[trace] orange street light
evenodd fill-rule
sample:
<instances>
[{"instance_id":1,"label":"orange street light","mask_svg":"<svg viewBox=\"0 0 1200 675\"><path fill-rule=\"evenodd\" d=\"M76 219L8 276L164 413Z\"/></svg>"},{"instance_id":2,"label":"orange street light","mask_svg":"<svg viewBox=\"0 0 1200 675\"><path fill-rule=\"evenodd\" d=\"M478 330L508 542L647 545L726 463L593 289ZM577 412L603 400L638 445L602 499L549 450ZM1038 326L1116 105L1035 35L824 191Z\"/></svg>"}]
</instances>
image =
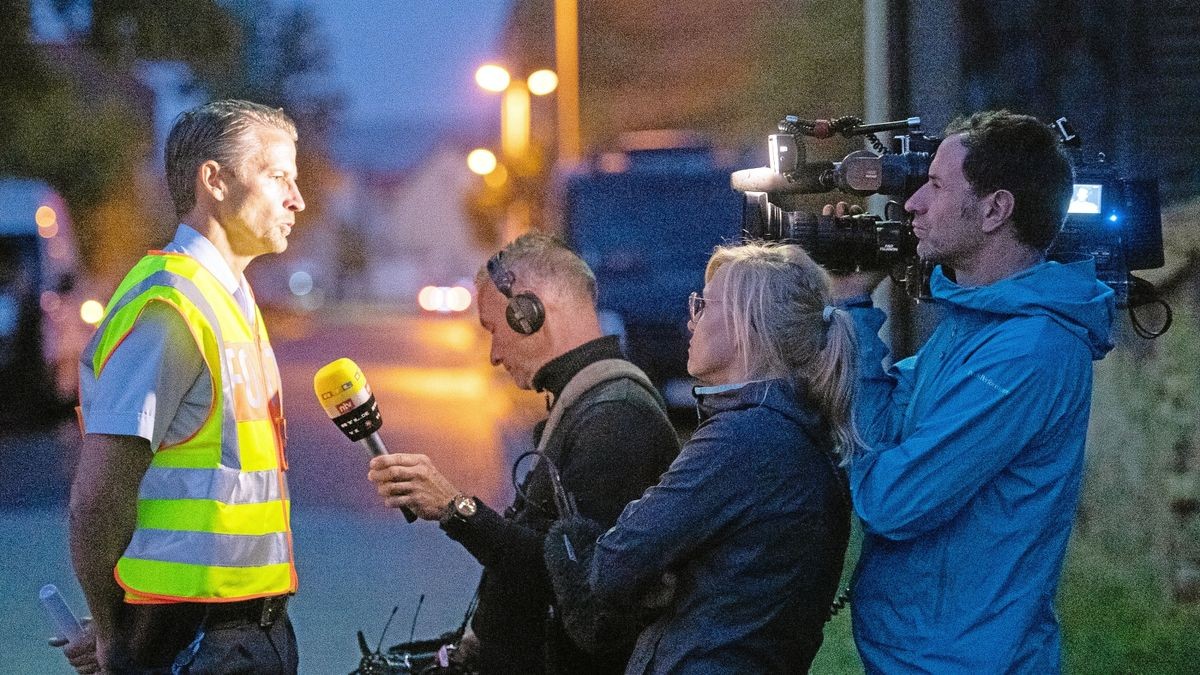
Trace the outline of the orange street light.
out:
<instances>
[{"instance_id":1,"label":"orange street light","mask_svg":"<svg viewBox=\"0 0 1200 675\"><path fill-rule=\"evenodd\" d=\"M541 96L547 95L555 91L558 85L558 76L553 70L547 69L541 69L530 74L526 81L530 92L534 95Z\"/></svg>"},{"instance_id":2,"label":"orange street light","mask_svg":"<svg viewBox=\"0 0 1200 675\"><path fill-rule=\"evenodd\" d=\"M498 65L492 64L487 64L478 68L475 74L475 78L478 85L485 90L497 93L502 92L510 85L511 78L507 70Z\"/></svg>"},{"instance_id":3,"label":"orange street light","mask_svg":"<svg viewBox=\"0 0 1200 675\"><path fill-rule=\"evenodd\" d=\"M501 147L505 157L522 158L528 154L532 126L531 95L543 96L554 92L558 86L558 76L554 71L547 69L536 70L525 81L513 79L503 67L493 64L486 64L476 71L476 81L484 90L503 93L501 107Z\"/></svg>"},{"instance_id":4,"label":"orange street light","mask_svg":"<svg viewBox=\"0 0 1200 675\"><path fill-rule=\"evenodd\" d=\"M478 148L470 152L467 157L467 163L468 167L472 172L482 176L486 176L494 171L498 164L496 156L489 150L482 148Z\"/></svg>"}]
</instances>

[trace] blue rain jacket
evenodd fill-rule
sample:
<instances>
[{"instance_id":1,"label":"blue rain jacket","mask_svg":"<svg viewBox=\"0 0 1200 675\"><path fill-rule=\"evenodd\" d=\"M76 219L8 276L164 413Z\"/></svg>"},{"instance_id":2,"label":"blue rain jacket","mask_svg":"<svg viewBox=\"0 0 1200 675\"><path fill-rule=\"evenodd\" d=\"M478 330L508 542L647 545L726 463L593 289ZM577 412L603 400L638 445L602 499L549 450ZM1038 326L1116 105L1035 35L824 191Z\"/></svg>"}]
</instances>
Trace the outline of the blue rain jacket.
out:
<instances>
[{"instance_id":1,"label":"blue rain jacket","mask_svg":"<svg viewBox=\"0 0 1200 675\"><path fill-rule=\"evenodd\" d=\"M868 672L985 673L1052 673L1060 670L1060 634L1053 604L1080 488L1092 386L1092 363L1112 349L1111 331L1115 312L1113 291L1096 280L1091 259L1069 264L1045 262L990 285L973 288L958 287L936 268L931 281L932 294L942 315L939 325L919 352L884 371L881 364L887 350L877 336L884 313L869 307L851 308L860 341L858 425L871 449L852 465L850 475L854 506L866 532L853 586L853 636Z\"/></svg>"}]
</instances>

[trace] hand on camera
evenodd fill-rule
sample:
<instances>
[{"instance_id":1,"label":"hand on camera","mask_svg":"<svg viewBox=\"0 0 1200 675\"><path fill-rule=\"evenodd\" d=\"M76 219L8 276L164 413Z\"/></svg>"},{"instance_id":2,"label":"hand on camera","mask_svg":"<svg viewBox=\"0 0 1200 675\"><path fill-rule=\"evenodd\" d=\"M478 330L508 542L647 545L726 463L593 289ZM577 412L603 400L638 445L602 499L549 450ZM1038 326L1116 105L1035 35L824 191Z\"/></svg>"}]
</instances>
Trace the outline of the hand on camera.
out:
<instances>
[{"instance_id":1,"label":"hand on camera","mask_svg":"<svg viewBox=\"0 0 1200 675\"><path fill-rule=\"evenodd\" d=\"M831 296L834 303L859 296L870 295L888 274L884 270L872 270L859 272L830 274ZM835 216L840 218L864 213L859 205L850 205L845 202L837 202L836 205L826 204L822 210L822 217L828 217Z\"/></svg>"},{"instance_id":2,"label":"hand on camera","mask_svg":"<svg viewBox=\"0 0 1200 675\"><path fill-rule=\"evenodd\" d=\"M371 461L368 479L375 483L378 494L383 498L386 505L393 508L407 507L419 518L426 520L438 520L443 516L449 502L460 493L436 468L427 456L420 454L408 454L398 453L374 457Z\"/></svg>"}]
</instances>

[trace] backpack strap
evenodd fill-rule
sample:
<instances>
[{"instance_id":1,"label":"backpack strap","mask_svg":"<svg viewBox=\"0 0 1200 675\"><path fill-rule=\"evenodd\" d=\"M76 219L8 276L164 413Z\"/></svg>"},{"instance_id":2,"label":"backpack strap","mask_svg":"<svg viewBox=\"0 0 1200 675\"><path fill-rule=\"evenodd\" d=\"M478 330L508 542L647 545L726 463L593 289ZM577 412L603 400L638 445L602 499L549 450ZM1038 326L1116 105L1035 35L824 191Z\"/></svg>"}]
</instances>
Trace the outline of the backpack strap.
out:
<instances>
[{"instance_id":1,"label":"backpack strap","mask_svg":"<svg viewBox=\"0 0 1200 675\"><path fill-rule=\"evenodd\" d=\"M661 401L660 394L642 370L624 359L604 359L592 363L580 370L566 385L552 407L541 437L537 450L543 452L554 430L567 410L583 395L596 387L613 380L624 379L632 380L652 394L656 401Z\"/></svg>"},{"instance_id":2,"label":"backpack strap","mask_svg":"<svg viewBox=\"0 0 1200 675\"><path fill-rule=\"evenodd\" d=\"M604 359L592 363L580 370L566 385L552 407L535 452L547 465L560 518L565 518L576 513L573 500L563 489L558 471L554 463L545 453L547 444L566 411L582 396L593 389L608 382L621 379L629 379L644 388L661 404L661 396L642 370L624 359Z\"/></svg>"}]
</instances>

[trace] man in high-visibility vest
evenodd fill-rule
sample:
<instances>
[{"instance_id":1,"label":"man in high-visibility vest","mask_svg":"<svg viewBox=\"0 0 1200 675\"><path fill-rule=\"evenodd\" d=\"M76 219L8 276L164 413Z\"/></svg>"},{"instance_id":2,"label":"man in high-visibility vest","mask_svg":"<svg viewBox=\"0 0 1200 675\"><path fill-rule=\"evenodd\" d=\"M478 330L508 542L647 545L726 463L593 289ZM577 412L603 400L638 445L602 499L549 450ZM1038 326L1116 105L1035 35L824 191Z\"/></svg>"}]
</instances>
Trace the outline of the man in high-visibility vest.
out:
<instances>
[{"instance_id":1,"label":"man in high-visibility vest","mask_svg":"<svg viewBox=\"0 0 1200 675\"><path fill-rule=\"evenodd\" d=\"M284 428L278 372L262 319L242 270L258 255L282 252L304 202L297 185L295 125L282 110L231 99L207 104L182 114L168 137L165 173L180 224L173 240L161 251L151 251L128 273L108 304L103 320L81 358L81 424L85 433L70 502L70 544L73 563L94 619L87 644L67 646L67 655L79 672L224 672L295 673L297 668L297 642L284 605L296 588L287 484Z\"/></svg>"}]
</instances>

